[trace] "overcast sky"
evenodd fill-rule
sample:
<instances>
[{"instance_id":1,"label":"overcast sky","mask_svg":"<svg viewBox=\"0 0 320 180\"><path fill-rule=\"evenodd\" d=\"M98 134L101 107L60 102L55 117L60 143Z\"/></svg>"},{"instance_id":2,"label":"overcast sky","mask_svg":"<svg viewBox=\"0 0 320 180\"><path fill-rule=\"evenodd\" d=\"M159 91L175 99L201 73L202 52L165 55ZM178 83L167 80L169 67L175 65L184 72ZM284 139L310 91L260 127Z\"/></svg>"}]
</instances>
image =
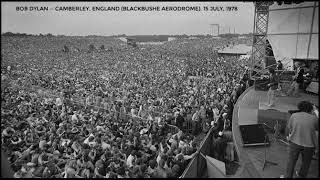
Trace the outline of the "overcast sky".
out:
<instances>
[{"instance_id":1,"label":"overcast sky","mask_svg":"<svg viewBox=\"0 0 320 180\"><path fill-rule=\"evenodd\" d=\"M189 35L204 34L213 34L209 24L216 23L220 24L220 33L224 33L229 32L229 26L232 33L235 27L236 33L247 33L252 32L253 26L254 6L252 2L1 2L1 33L8 32L34 34L44 34L51 33L55 35L59 34L70 35L116 35L120 34L133 35L185 34ZM149 12L101 11L95 12L91 10L93 6L129 6L189 6L201 6L201 12L177 12L171 11ZM57 6L61 7L66 6L75 6L79 7L88 6L91 11L79 11L71 12L54 10ZM43 7L47 7L51 10L45 12L39 11L17 11L16 6L28 7L32 6ZM204 11L203 6L208 6L223 7L226 11ZM226 6L232 6L237 7L238 11L227 11ZM217 34L217 29L214 29L214 34Z\"/></svg>"}]
</instances>

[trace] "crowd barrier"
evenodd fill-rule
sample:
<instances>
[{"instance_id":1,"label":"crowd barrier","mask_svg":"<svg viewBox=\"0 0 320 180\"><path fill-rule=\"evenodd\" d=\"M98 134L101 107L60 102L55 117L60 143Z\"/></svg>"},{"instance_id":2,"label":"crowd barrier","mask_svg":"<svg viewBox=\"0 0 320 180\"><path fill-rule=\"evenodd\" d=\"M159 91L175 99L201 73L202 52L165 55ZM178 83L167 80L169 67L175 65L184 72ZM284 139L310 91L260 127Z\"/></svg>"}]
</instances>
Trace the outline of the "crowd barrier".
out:
<instances>
[{"instance_id":1,"label":"crowd barrier","mask_svg":"<svg viewBox=\"0 0 320 180\"><path fill-rule=\"evenodd\" d=\"M213 140L213 135L217 133L218 129L217 125L216 127L211 127L204 139L201 143L199 150L196 152L198 152L195 156L190 162L189 164L180 178L200 178L205 177L208 175L204 173L208 171L207 166L206 156L210 156L213 157L214 155ZM250 170L252 165L250 164L242 163L242 164L241 168L237 171L234 177L260 177L255 175L257 174L255 173ZM223 114L221 113L220 112L219 117ZM240 95L243 96L244 92Z\"/></svg>"},{"instance_id":2,"label":"crowd barrier","mask_svg":"<svg viewBox=\"0 0 320 180\"><path fill-rule=\"evenodd\" d=\"M174 125L167 124L169 128L169 132L172 134L175 134L179 132L181 130L179 128Z\"/></svg>"},{"instance_id":3,"label":"crowd barrier","mask_svg":"<svg viewBox=\"0 0 320 180\"><path fill-rule=\"evenodd\" d=\"M183 129L182 127L183 132L190 133L192 132L192 122L190 121L185 121L183 124Z\"/></svg>"},{"instance_id":4,"label":"crowd barrier","mask_svg":"<svg viewBox=\"0 0 320 180\"><path fill-rule=\"evenodd\" d=\"M197 155L192 159L191 160L187 167L183 173L180 177L181 178L195 178L199 177L197 175L197 171L198 155Z\"/></svg>"},{"instance_id":5,"label":"crowd barrier","mask_svg":"<svg viewBox=\"0 0 320 180\"><path fill-rule=\"evenodd\" d=\"M200 178L205 176L204 172L205 173L207 169L206 158L205 160L205 155L212 156L213 156L214 150L212 147L213 142L213 134L218 130L217 127L212 127L207 134L204 139L201 143L199 148L197 152L198 152L193 159L192 159L182 175L181 178Z\"/></svg>"}]
</instances>

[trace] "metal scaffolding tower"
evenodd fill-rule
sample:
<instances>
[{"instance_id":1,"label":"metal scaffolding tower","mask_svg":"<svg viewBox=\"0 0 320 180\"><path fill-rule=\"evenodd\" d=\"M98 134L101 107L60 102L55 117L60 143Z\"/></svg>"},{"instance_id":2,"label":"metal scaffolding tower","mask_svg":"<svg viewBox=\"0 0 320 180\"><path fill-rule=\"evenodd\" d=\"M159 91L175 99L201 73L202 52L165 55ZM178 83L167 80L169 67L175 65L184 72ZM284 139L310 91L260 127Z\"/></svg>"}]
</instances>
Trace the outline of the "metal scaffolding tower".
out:
<instances>
[{"instance_id":1,"label":"metal scaffolding tower","mask_svg":"<svg viewBox=\"0 0 320 180\"><path fill-rule=\"evenodd\" d=\"M252 48L251 65L250 70L251 68L250 77L251 79L255 79L259 74L267 72L266 71L266 49L267 45L266 40L268 26L269 10L269 6L274 2L256 1L258 2L254 2L255 6L254 24L253 35L253 43ZM256 73L255 75L251 75L254 70Z\"/></svg>"}]
</instances>

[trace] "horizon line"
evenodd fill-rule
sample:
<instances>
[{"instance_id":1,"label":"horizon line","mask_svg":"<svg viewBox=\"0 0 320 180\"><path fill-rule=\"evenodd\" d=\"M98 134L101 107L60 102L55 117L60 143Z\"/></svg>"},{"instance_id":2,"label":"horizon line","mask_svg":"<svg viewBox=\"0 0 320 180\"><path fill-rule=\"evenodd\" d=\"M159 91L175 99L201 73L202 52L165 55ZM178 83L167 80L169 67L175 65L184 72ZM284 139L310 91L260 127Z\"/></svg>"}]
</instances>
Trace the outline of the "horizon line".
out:
<instances>
[{"instance_id":1,"label":"horizon line","mask_svg":"<svg viewBox=\"0 0 320 180\"><path fill-rule=\"evenodd\" d=\"M213 36L226 35L230 34L233 35L243 35L252 34L252 32L244 33L222 33L218 35L206 34L141 34L129 35L125 34L111 35L98 35L94 34L86 35L71 35L61 34L45 33L31 34L23 32L13 32L7 31L9 32L2 32L1 35L5 35L6 34L11 33L14 35L21 35L38 36L45 36L49 35L56 36L69 36L74 37L97 36L107 37L114 36Z\"/></svg>"}]
</instances>

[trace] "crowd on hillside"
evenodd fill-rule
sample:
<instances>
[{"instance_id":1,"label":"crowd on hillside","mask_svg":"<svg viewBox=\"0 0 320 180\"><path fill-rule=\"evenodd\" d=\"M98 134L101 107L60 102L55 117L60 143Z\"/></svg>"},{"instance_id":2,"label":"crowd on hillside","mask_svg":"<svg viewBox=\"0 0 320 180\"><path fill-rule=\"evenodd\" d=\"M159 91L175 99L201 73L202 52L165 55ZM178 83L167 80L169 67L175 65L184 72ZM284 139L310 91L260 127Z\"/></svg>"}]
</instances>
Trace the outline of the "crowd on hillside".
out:
<instances>
[{"instance_id":1,"label":"crowd on hillside","mask_svg":"<svg viewBox=\"0 0 320 180\"><path fill-rule=\"evenodd\" d=\"M112 47L107 50L67 52L30 49L29 43L16 41L19 47L14 45L3 47L1 77L10 80L10 85L1 91L1 118L2 148L6 153L16 177L100 177L117 178L180 177L190 161L197 152L197 144L194 138L201 132L206 132L213 126L222 131L231 129L233 106L239 95L246 89L246 83L242 81L246 63L233 57L220 57L212 51L213 47L226 45L226 40L207 41L203 40L195 40L188 42L173 41L158 45L147 45L136 48L119 45L119 41L109 41ZM191 134L187 130L187 125L191 124ZM24 53L18 55L15 51ZM178 127L173 132L174 126Z\"/></svg>"}]
</instances>

